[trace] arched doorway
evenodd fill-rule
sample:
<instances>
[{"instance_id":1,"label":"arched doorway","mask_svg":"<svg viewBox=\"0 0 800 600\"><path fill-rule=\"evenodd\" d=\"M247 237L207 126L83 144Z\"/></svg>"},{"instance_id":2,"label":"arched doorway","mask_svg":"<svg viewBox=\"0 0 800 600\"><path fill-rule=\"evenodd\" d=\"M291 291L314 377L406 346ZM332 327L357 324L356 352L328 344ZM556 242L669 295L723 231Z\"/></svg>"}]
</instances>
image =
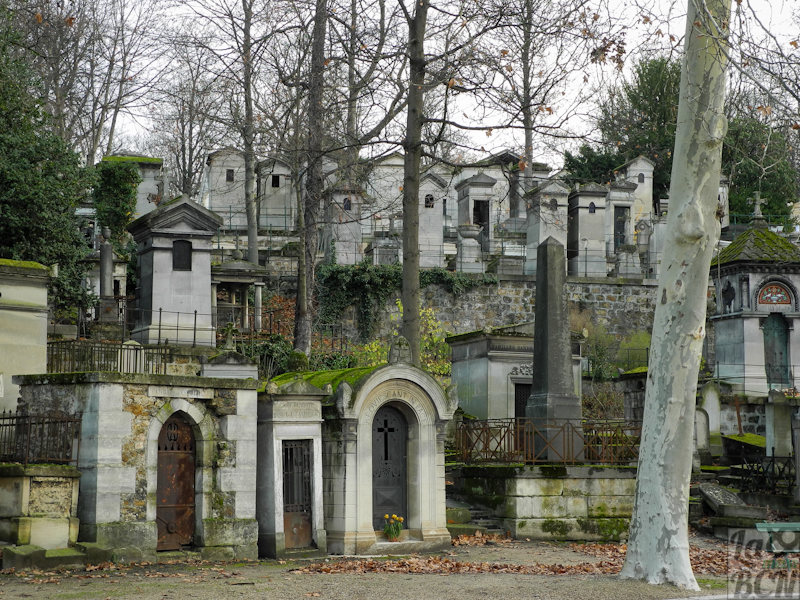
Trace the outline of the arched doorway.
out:
<instances>
[{"instance_id":1,"label":"arched doorway","mask_svg":"<svg viewBox=\"0 0 800 600\"><path fill-rule=\"evenodd\" d=\"M788 347L788 324L781 313L770 313L765 322L763 328L765 361L765 369L769 389L786 387L790 386Z\"/></svg>"},{"instance_id":2,"label":"arched doorway","mask_svg":"<svg viewBox=\"0 0 800 600\"><path fill-rule=\"evenodd\" d=\"M157 550L178 550L193 543L195 518L195 441L189 417L182 412L175 412L162 426L158 440L158 473L156 518L158 530Z\"/></svg>"},{"instance_id":3,"label":"arched doorway","mask_svg":"<svg viewBox=\"0 0 800 600\"><path fill-rule=\"evenodd\" d=\"M373 524L376 531L383 528L385 514L396 514L407 519L407 449L408 427L405 419L399 410L390 406L383 406L376 413L372 424L373 510Z\"/></svg>"}]
</instances>

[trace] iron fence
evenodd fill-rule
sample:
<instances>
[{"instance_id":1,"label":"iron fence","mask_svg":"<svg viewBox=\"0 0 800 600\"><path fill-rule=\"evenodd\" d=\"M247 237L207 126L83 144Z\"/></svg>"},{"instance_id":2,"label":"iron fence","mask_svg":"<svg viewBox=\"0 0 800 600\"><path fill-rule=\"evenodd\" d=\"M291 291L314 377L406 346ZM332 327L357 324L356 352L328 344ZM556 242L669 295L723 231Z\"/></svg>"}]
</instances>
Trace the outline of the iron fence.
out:
<instances>
[{"instance_id":1,"label":"iron fence","mask_svg":"<svg viewBox=\"0 0 800 600\"><path fill-rule=\"evenodd\" d=\"M0 415L0 462L21 463L27 465L33 463L41 463L78 464L81 430L81 417L52 417L28 415L3 411Z\"/></svg>"},{"instance_id":2,"label":"iron fence","mask_svg":"<svg viewBox=\"0 0 800 600\"><path fill-rule=\"evenodd\" d=\"M458 461L484 463L553 463L576 464L580 463L601 464L628 464L638 461L641 432L641 422L614 420L558 420L551 421L523 418L510 419L474 420L459 422L456 431L456 453Z\"/></svg>"},{"instance_id":3,"label":"iron fence","mask_svg":"<svg viewBox=\"0 0 800 600\"><path fill-rule=\"evenodd\" d=\"M126 373L165 374L170 355L169 348L131 345L109 342L97 342L81 340L48 341L47 350L47 373L90 372L102 371Z\"/></svg>"},{"instance_id":4,"label":"iron fence","mask_svg":"<svg viewBox=\"0 0 800 600\"><path fill-rule=\"evenodd\" d=\"M795 462L793 457L778 457L774 456L742 456L740 465L732 468L731 475L739 475L741 479L739 485L741 492L764 493L775 495L791 495L795 482Z\"/></svg>"}]
</instances>

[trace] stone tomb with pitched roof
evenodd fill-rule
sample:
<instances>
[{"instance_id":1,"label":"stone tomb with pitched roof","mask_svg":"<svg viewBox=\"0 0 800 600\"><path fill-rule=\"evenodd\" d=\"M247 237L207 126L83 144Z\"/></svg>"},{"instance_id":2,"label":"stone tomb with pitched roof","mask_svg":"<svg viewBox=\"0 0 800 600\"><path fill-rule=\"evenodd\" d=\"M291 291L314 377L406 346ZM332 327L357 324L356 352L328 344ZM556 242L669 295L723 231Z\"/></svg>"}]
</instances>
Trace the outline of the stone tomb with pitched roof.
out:
<instances>
[{"instance_id":1,"label":"stone tomb with pitched roof","mask_svg":"<svg viewBox=\"0 0 800 600\"><path fill-rule=\"evenodd\" d=\"M733 392L750 396L766 396L770 389L785 389L798 386L793 374L800 363L800 334L795 326L800 316L800 249L783 237L767 228L763 218L755 217L752 226L737 237L712 263L710 275L716 288L717 300L716 314L711 318L715 330L716 376L733 386Z\"/></svg>"}]
</instances>

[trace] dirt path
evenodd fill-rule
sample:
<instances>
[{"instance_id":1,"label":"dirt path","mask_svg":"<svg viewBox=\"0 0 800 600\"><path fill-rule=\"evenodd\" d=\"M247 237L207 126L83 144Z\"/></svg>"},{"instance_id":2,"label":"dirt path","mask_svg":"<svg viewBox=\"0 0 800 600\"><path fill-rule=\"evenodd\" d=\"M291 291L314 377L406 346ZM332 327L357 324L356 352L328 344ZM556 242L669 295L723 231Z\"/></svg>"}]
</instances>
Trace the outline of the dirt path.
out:
<instances>
[{"instance_id":1,"label":"dirt path","mask_svg":"<svg viewBox=\"0 0 800 600\"><path fill-rule=\"evenodd\" d=\"M450 564L469 565L479 569L502 569L516 564L536 569L546 565L562 565L568 571L583 563L600 572L584 572L562 575L538 575L478 572L453 574L392 572L340 573L307 573L314 562L336 570L346 561L355 565L354 559L329 559L325 561L266 561L256 564L235 564L184 563L125 567L110 566L90 571L13 573L0 575L0 599L37 598L141 599L146 600L183 599L212 600L317 598L351 600L372 599L390 596L394 598L461 600L475 598L522 599L619 600L633 598L646 600L704 596L725 593L723 577L700 575L701 592L687 593L670 586L652 586L638 582L618 581L614 575L601 572L614 561L606 560L616 551L613 545L603 546L599 550L610 554L600 557L580 552L577 545L566 543L522 542L454 547L451 552L433 557L400 557L410 563L428 566L446 561ZM398 560L378 558L371 561L380 569L400 564Z\"/></svg>"}]
</instances>

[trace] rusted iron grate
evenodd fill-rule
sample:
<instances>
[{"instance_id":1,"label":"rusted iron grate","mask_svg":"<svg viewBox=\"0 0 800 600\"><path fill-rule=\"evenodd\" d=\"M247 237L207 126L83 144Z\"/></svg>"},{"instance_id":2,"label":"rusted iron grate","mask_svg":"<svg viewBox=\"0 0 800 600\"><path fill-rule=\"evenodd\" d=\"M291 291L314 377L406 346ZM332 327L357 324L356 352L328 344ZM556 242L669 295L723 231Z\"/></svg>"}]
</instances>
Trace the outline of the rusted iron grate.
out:
<instances>
[{"instance_id":1,"label":"rusted iron grate","mask_svg":"<svg viewBox=\"0 0 800 600\"><path fill-rule=\"evenodd\" d=\"M779 457L774 456L741 456L741 464L732 467L731 474L741 476L739 487L742 492L765 493L775 495L791 495L795 482L795 457Z\"/></svg>"},{"instance_id":2,"label":"rusted iron grate","mask_svg":"<svg viewBox=\"0 0 800 600\"><path fill-rule=\"evenodd\" d=\"M33 463L43 463L78 464L81 429L81 417L51 417L21 414L3 411L0 415L0 462L22 463L26 465Z\"/></svg>"},{"instance_id":3,"label":"rusted iron grate","mask_svg":"<svg viewBox=\"0 0 800 600\"><path fill-rule=\"evenodd\" d=\"M166 374L166 365L169 360L169 347L160 347L140 346L106 342L95 342L80 340L48 341L47 352L47 373L93 372L102 371L127 373Z\"/></svg>"},{"instance_id":4,"label":"rusted iron grate","mask_svg":"<svg viewBox=\"0 0 800 600\"><path fill-rule=\"evenodd\" d=\"M629 464L638 460L641 431L641 422L614 420L547 420L524 418L510 419L474 420L459 422L456 432L456 449L458 460L465 462L507 463L512 462L536 463L595 464Z\"/></svg>"}]
</instances>

